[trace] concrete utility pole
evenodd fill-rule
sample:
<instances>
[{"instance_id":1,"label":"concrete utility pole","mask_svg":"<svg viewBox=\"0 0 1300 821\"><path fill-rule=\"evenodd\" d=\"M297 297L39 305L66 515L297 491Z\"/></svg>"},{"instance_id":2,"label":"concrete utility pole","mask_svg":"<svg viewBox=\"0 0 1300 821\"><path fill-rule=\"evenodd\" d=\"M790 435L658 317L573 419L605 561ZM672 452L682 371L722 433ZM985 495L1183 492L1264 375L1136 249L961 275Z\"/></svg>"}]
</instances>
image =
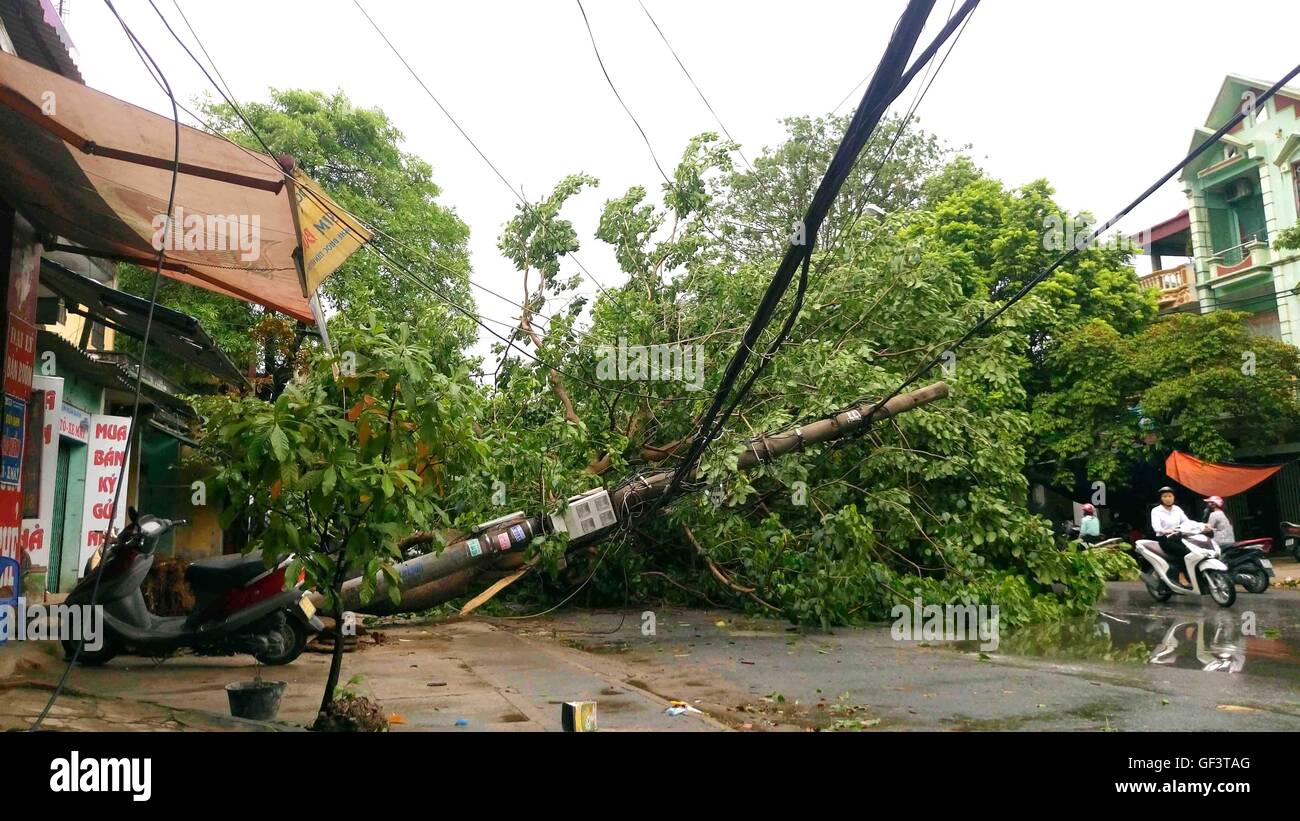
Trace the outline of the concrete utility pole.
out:
<instances>
[{"instance_id":1,"label":"concrete utility pole","mask_svg":"<svg viewBox=\"0 0 1300 821\"><path fill-rule=\"evenodd\" d=\"M423 555L398 564L400 602L394 605L388 597L386 576L380 574L372 600L363 606L360 600L361 579L351 579L343 585L343 609L377 615L423 610L459 596L485 571L518 568L524 563L524 549L534 536L567 531L570 551L598 542L625 524L647 505L660 499L673 479L673 469L657 470L611 491L600 488L572 498L563 514L529 515L519 511L477 526L467 537L448 544L440 553ZM866 402L804 426L747 441L747 449L738 459L738 468L743 471L811 445L848 437L858 431L875 404ZM883 420L948 396L950 390L945 382L939 382L893 398L876 412L874 419Z\"/></svg>"}]
</instances>

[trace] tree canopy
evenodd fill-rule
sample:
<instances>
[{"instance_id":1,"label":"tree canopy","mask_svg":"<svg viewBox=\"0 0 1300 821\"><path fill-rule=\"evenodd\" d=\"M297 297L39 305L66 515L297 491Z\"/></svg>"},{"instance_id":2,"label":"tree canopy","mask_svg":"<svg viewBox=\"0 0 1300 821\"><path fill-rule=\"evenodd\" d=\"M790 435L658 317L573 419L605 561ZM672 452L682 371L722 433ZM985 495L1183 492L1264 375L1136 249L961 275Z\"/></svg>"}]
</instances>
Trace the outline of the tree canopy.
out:
<instances>
[{"instance_id":1,"label":"tree canopy","mask_svg":"<svg viewBox=\"0 0 1300 821\"><path fill-rule=\"evenodd\" d=\"M247 102L240 109L275 153L288 155L346 210L378 230L373 243L380 252L355 253L321 288L326 310L357 322L373 311L391 321L444 324L451 329L452 347L465 347L476 338L474 322L430 294L433 289L472 311L474 304L469 284L468 228L449 206L441 204L430 164L402 149L403 135L380 109L356 107L341 91L329 96L318 91L271 90L269 103ZM197 317L218 343L268 396L281 390L296 368L303 367L302 338L292 324L263 308L165 279L159 293L160 303ZM256 151L265 150L227 103L202 100L197 113L213 132ZM152 282L152 272L121 265L120 288L147 296ZM171 368L186 375L191 386L200 387L206 378L171 361ZM166 352L153 351L149 357L167 362ZM414 276L401 275L396 267L409 270Z\"/></svg>"},{"instance_id":2,"label":"tree canopy","mask_svg":"<svg viewBox=\"0 0 1300 821\"><path fill-rule=\"evenodd\" d=\"M1205 314L1175 313L1130 336L1122 335L1097 319L1067 335L1048 359L1049 389L1034 401L1033 427L1044 456L1056 459L1058 477L1068 476L1081 462L1089 479L1122 483L1131 465L1143 461L1160 464L1172 449L1184 450L1208 461L1229 461L1237 449L1256 449L1284 442L1300 420L1300 408L1294 387L1300 376L1300 352L1281 341L1251 333L1242 313L1224 310Z\"/></svg>"},{"instance_id":3,"label":"tree canopy","mask_svg":"<svg viewBox=\"0 0 1300 821\"><path fill-rule=\"evenodd\" d=\"M1250 334L1239 314L1156 318L1154 295L1140 288L1127 250L1102 243L1085 247L927 378L949 382L950 398L873 426L861 436L737 474L743 441L886 394L1040 274L1073 239L1086 235L1091 217L1062 210L1045 180L1010 189L912 123L889 119L872 140L815 240L812 274L797 323L700 464L701 489L562 564L563 539L534 544L547 571L521 587L527 597L585 584L591 601L713 601L821 625L884 617L898 601L995 601L1011 623L1081 612L1096 602L1105 579L1127 564L1123 556L1064 546L1028 507L1026 469L1043 461L1113 477L1159 448L1178 447L1219 459L1246 443L1236 429L1250 425L1254 443L1284 435L1296 418L1291 382L1300 371L1294 350ZM789 119L787 139L742 169L733 163L734 145L708 132L689 141L667 182L608 193L596 225L577 225L565 212L575 198L597 196L598 179L576 172L518 211L500 232L497 246L518 272L525 303L490 382L464 383L473 328L429 298L412 299L411 283L368 255L359 255L327 283L341 333L361 327L363 307L383 315L384 339L415 339L464 396L457 434L487 467L468 466L431 500L449 528L519 510L552 511L573 494L678 463L847 122L831 117ZM354 109L342 96L277 91L272 102L249 110L276 148L290 153L345 206L384 229L379 241L399 263L430 274L424 253L446 261L444 291L468 308L464 226L435 197L428 166L400 152L400 137L379 112ZM592 239L610 246L623 278L587 302L571 257ZM628 373L613 364L656 346L669 352L666 369ZM301 366L303 386L284 385L288 396L323 389L320 363ZM265 397L235 413L270 418L281 411ZM447 414L439 394L416 413ZM322 466L309 460L296 468L299 483ZM213 107L221 129L235 128L230 112ZM775 325L759 339L761 352L775 336ZM775 324L796 301L787 293ZM1249 351L1254 372L1240 370Z\"/></svg>"}]
</instances>

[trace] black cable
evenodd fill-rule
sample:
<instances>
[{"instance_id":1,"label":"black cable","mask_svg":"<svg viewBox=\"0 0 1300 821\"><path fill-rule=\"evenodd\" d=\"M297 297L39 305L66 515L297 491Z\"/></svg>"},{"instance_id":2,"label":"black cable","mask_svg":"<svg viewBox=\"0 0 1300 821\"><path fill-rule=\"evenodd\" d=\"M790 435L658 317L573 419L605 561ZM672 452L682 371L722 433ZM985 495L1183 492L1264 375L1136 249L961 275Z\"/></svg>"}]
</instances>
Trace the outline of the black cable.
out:
<instances>
[{"instance_id":1,"label":"black cable","mask_svg":"<svg viewBox=\"0 0 1300 821\"><path fill-rule=\"evenodd\" d=\"M808 270L812 249L805 259L794 303L783 327L762 357L752 373L721 417L723 421L731 416L742 401L750 392L755 382L788 337L803 304L808 280ZM939 64L928 63L925 77L905 116L894 133L892 141L874 170L863 191L871 191L880 172L888 161L908 124L964 32L974 12L973 7L966 16ZM953 0L947 18L951 21L957 0ZM720 431L722 422L715 426L715 431Z\"/></svg>"},{"instance_id":2,"label":"black cable","mask_svg":"<svg viewBox=\"0 0 1300 821\"><path fill-rule=\"evenodd\" d=\"M853 86L840 100L831 110L832 116L836 112L852 97L854 93L874 76L875 68ZM951 9L949 13L949 18L951 18Z\"/></svg>"},{"instance_id":3,"label":"black cable","mask_svg":"<svg viewBox=\"0 0 1300 821\"><path fill-rule=\"evenodd\" d=\"M662 401L696 401L696 397L657 397L653 395L614 388L573 375L547 363L539 357L529 353L522 348L513 346L513 337L507 338L487 327L484 321L493 321L509 327L513 331L518 327L498 320L490 320L464 307L441 292L427 281L396 261L385 252L372 244L364 245L378 256L399 275L404 275L458 312L470 318L481 328L508 346L507 350L513 349L538 364L561 375L568 379L582 383L594 388L619 395L626 395L638 398ZM268 154L274 154L267 143L248 118L244 117L238 106L205 71L209 81L232 109L238 113L247 130L267 149ZM335 216L339 216L330 205L318 197L308 187L303 191L314 198L320 206ZM197 58L184 44L173 29L168 24L167 29L191 58L198 64ZM372 228L375 232L387 237L400 247L410 251L409 246L372 226L366 226ZM283 169L261 160L268 166L287 176ZM504 297L491 292L514 305L523 308L523 306L512 302ZM352 217L353 220L364 225L362 220ZM161 13L155 5L154 10L162 17ZM203 49L201 40L196 40ZM453 273L457 272L442 266ZM256 157L255 152L248 152ZM436 260L428 260L436 264Z\"/></svg>"},{"instance_id":4,"label":"black cable","mask_svg":"<svg viewBox=\"0 0 1300 821\"><path fill-rule=\"evenodd\" d=\"M595 39L593 31L581 0L575 0L578 6L588 33L592 48L607 83L618 101L641 135L656 167L668 186L673 187L672 181L663 168L644 129L623 99L617 88L614 84L605 66Z\"/></svg>"},{"instance_id":5,"label":"black cable","mask_svg":"<svg viewBox=\"0 0 1300 821\"><path fill-rule=\"evenodd\" d=\"M956 27L978 4L978 0L968 0L907 70L903 70L933 6L933 0L912 0L897 23L879 66L807 210L803 224L805 245L790 245L725 373L714 398L682 463L675 472L661 501L666 502L691 472L709 442L721 428L717 423L727 420L720 412L763 330L767 327L797 268L811 252L812 243L831 204L846 180L857 157L889 105L952 34Z\"/></svg>"},{"instance_id":6,"label":"black cable","mask_svg":"<svg viewBox=\"0 0 1300 821\"><path fill-rule=\"evenodd\" d=\"M523 196L508 180L434 94L429 87L368 13L358 0L352 0L354 4L392 52L435 104L508 189L528 213L532 214L532 207ZM606 289L590 272L574 254L568 254L603 295Z\"/></svg>"},{"instance_id":7,"label":"black cable","mask_svg":"<svg viewBox=\"0 0 1300 821\"><path fill-rule=\"evenodd\" d=\"M131 429L124 447L122 462L115 488L103 541L104 547L88 606L94 610L106 566L104 562L108 557L108 546L113 530L130 460L132 445L136 437L143 434L138 425L145 363L162 274L162 262L165 256L166 242L159 249L138 362L131 418ZM104 1L138 51L147 57L164 85L173 107L174 137L174 154L165 223L169 237L172 227L172 216L179 172L180 132L179 111L174 95L160 67L127 25L113 5L112 0ZM44 707L29 729L32 732L37 731L64 690L71 672L81 654L84 644L83 640L74 642L74 648L63 673Z\"/></svg>"},{"instance_id":8,"label":"black cable","mask_svg":"<svg viewBox=\"0 0 1300 821\"><path fill-rule=\"evenodd\" d=\"M522 310L528 310L525 306L475 281L464 271L459 271L431 257L421 253L377 226L369 223L348 212L347 217L368 230L383 237L407 252L455 276L463 276L470 285ZM202 64L169 24L155 4L154 9L172 36L201 70L222 98L237 114L247 130L263 147L269 155L274 156L275 152L252 123L243 113L231 94L213 79ZM285 176L290 176L278 165L267 161L263 156L251 151L221 135L205 120L182 105L184 111L215 134L241 148L271 169ZM325 210L337 217L342 217L331 206L309 189L302 190ZM190 27L196 43L212 64L212 68L224 82L224 78L195 31ZM531 314L548 324L555 318L534 310ZM480 316L482 319L513 328L513 324Z\"/></svg>"},{"instance_id":9,"label":"black cable","mask_svg":"<svg viewBox=\"0 0 1300 821\"><path fill-rule=\"evenodd\" d=\"M874 76L872 82L856 112L822 183L814 197L814 201L805 220L805 246L791 246L790 251L803 251L805 268L810 261L813 242L834 196L823 199L820 212L814 212L827 180L831 180L836 194L846 178L857 155L865 145L884 112L901 91L909 84L911 80L898 76L896 83L881 97L881 90L884 86L876 81L881 75L879 69ZM665 501L680 483L712 439L719 435L726 421L752 387L758 375L778 349L793 326L798 310L801 306L806 283L806 274L801 278L800 286L795 298L795 308L788 316L781 330L742 389L733 399L725 411L717 415L715 420L707 420L696 439L681 471L675 474L669 490L664 496ZM886 77L899 75L902 66L919 36L918 28L914 34L909 34L910 44L902 57L893 59L888 67L890 73ZM915 76L915 70L927 63L937 48L940 39L936 38L923 57L917 60L907 77ZM898 50L896 45L903 21L907 17L906 13L900 20L881 64L885 67L892 50ZM769 322L781 295L777 293L765 318L756 313L756 320L761 322L758 332ZM939 37L944 38L951 34L951 19ZM747 358L750 351L741 349L736 354ZM846 146L852 151L848 161L844 162ZM962 9L967 14L973 7L972 3ZM928 3L925 13L927 17L932 3ZM919 23L924 26L924 16Z\"/></svg>"},{"instance_id":10,"label":"black cable","mask_svg":"<svg viewBox=\"0 0 1300 821\"><path fill-rule=\"evenodd\" d=\"M880 173L891 157L904 132L936 79L957 45L973 15L973 10L962 23L946 52L931 75L927 67L927 78L923 78L921 87L894 134L889 146L870 176L864 191L869 192L873 188ZM953 14L950 8L949 20Z\"/></svg>"},{"instance_id":11,"label":"black cable","mask_svg":"<svg viewBox=\"0 0 1300 821\"><path fill-rule=\"evenodd\" d=\"M681 69L696 91L698 95L710 112L726 137L737 146L736 151L752 172L753 167L739 147L739 142L733 137L676 52L659 25L641 0L637 0L640 6L667 47Z\"/></svg>"},{"instance_id":12,"label":"black cable","mask_svg":"<svg viewBox=\"0 0 1300 821\"><path fill-rule=\"evenodd\" d=\"M946 352L954 352L1000 316L1084 248L1088 247L1103 233L1111 228L1166 183L1246 118L1248 111L1243 107L1233 117L1198 145L1171 169L1162 175L1132 201L1104 223L1096 227L1085 240L1070 247L1046 268L1029 281L988 316L981 319L948 349L919 367L889 394L872 408L864 419L859 431L866 432L878 410L942 361ZM1300 72L1300 65L1296 65L1291 71L1256 99L1256 106L1261 105L1273 96Z\"/></svg>"},{"instance_id":13,"label":"black cable","mask_svg":"<svg viewBox=\"0 0 1300 821\"><path fill-rule=\"evenodd\" d=\"M179 3L179 0L172 0L173 5L176 9L188 29L219 79L220 79L225 91L230 97L234 97L229 84L225 79L214 60L209 53L185 14Z\"/></svg>"},{"instance_id":14,"label":"black cable","mask_svg":"<svg viewBox=\"0 0 1300 821\"><path fill-rule=\"evenodd\" d=\"M655 165L665 182L667 190L672 191L676 189L676 184L665 172L646 133L637 119L623 99L606 68L597 45L592 29L581 0L576 0L586 26L594 53L608 85L622 107L639 131ZM700 222L701 227L718 242L722 242L721 238L704 222Z\"/></svg>"},{"instance_id":15,"label":"black cable","mask_svg":"<svg viewBox=\"0 0 1300 821\"><path fill-rule=\"evenodd\" d=\"M171 35L200 69L208 80L216 89L258 140L268 155L275 157L275 153L252 126L248 119L233 99L224 92L221 87L176 32L153 0L148 0L150 5ZM196 39L202 48L202 43Z\"/></svg>"}]
</instances>

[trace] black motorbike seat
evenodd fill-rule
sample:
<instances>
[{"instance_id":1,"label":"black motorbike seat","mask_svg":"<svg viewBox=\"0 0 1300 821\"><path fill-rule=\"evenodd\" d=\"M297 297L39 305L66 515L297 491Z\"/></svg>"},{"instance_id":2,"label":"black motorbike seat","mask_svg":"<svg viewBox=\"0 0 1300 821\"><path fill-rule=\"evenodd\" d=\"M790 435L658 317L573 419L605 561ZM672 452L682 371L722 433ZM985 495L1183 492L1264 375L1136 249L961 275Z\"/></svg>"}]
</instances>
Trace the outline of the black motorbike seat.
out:
<instances>
[{"instance_id":1,"label":"black motorbike seat","mask_svg":"<svg viewBox=\"0 0 1300 821\"><path fill-rule=\"evenodd\" d=\"M196 560L186 569L185 576L192 588L200 590L241 587L267 571L259 550L246 555L238 554Z\"/></svg>"}]
</instances>

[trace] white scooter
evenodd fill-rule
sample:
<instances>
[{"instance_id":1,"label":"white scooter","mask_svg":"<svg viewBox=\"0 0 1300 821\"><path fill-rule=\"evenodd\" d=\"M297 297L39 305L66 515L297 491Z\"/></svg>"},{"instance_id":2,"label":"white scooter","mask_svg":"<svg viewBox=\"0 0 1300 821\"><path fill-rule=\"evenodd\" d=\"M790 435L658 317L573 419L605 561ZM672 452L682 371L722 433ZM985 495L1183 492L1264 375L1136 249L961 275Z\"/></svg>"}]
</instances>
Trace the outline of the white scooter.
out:
<instances>
[{"instance_id":1,"label":"white scooter","mask_svg":"<svg viewBox=\"0 0 1300 821\"><path fill-rule=\"evenodd\" d=\"M1203 532L1204 526L1195 522L1187 522L1180 529L1181 542L1189 551L1185 559L1185 573L1191 584L1185 587L1170 580L1171 557L1166 556L1159 543L1153 540L1138 540L1134 546L1134 554L1142 572L1140 576L1151 596L1162 603L1175 594L1197 596L1208 594L1219 607L1230 607L1236 600L1236 590L1226 565L1220 558L1220 550L1212 539Z\"/></svg>"}]
</instances>

